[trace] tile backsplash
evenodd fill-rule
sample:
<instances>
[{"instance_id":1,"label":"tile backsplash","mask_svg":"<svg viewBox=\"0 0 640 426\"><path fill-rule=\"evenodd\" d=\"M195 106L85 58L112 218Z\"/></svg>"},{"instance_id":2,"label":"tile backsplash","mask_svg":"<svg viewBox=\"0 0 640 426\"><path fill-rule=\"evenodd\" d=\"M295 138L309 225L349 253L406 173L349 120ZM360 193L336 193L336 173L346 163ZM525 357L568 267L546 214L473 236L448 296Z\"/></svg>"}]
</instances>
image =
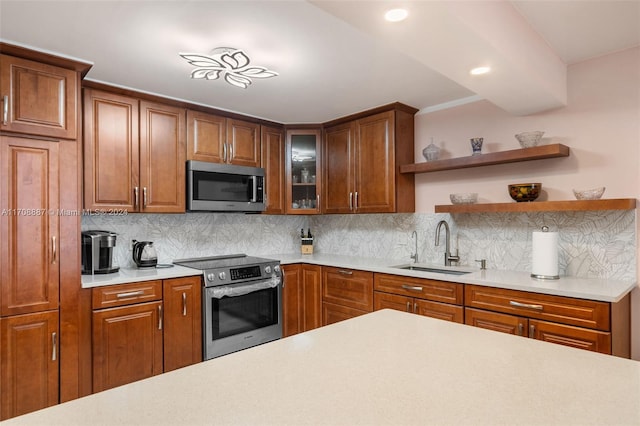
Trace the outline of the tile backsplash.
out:
<instances>
[{"instance_id":1,"label":"tile backsplash","mask_svg":"<svg viewBox=\"0 0 640 426\"><path fill-rule=\"evenodd\" d=\"M620 211L459 214L380 214L301 216L279 216L226 213L148 214L132 214L125 216L85 216L82 220L82 229L103 229L119 233L114 256L119 266L132 266L130 243L132 239L153 241L161 264L180 258L237 253L266 256L270 254L299 252L299 231L310 227L315 237L315 252L392 259L410 263L416 241L411 235L416 230L419 262L444 264L444 231L439 246L435 247L435 233L437 222L446 219L450 226L452 251L458 250L461 260L460 265L475 266L475 259L486 259L488 269L529 271L531 267L531 234L545 225L559 233L559 271L563 275L631 280L636 280L636 263L635 210Z\"/></svg>"}]
</instances>

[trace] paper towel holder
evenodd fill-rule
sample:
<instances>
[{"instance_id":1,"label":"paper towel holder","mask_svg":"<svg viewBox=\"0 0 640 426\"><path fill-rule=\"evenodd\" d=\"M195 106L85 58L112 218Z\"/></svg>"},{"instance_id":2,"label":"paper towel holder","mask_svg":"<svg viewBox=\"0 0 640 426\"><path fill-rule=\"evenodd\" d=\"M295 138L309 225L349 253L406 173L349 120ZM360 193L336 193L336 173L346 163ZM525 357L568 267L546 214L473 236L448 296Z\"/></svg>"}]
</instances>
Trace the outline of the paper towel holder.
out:
<instances>
[{"instance_id":1,"label":"paper towel holder","mask_svg":"<svg viewBox=\"0 0 640 426\"><path fill-rule=\"evenodd\" d=\"M531 273L530 276L535 279L544 280L557 280L559 279L559 275L544 275ZM541 229L542 232L549 232L549 227L544 225Z\"/></svg>"}]
</instances>

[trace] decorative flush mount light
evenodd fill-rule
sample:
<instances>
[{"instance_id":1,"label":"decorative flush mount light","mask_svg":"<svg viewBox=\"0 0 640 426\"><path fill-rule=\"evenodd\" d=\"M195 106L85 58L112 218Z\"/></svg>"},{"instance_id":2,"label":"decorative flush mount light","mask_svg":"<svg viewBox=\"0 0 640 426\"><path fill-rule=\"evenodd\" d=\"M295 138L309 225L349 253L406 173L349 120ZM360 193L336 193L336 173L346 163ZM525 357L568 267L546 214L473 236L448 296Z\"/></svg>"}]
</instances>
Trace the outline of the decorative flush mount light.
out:
<instances>
[{"instance_id":1,"label":"decorative flush mount light","mask_svg":"<svg viewBox=\"0 0 640 426\"><path fill-rule=\"evenodd\" d=\"M491 71L491 68L487 66L482 66L484 67L478 67L471 69L470 74L475 75L480 75L485 74Z\"/></svg>"},{"instance_id":2,"label":"decorative flush mount light","mask_svg":"<svg viewBox=\"0 0 640 426\"><path fill-rule=\"evenodd\" d=\"M392 22L397 22L405 20L408 16L408 11L405 9L397 8L399 9L392 9L386 12L384 16L387 21Z\"/></svg>"},{"instance_id":3,"label":"decorative flush mount light","mask_svg":"<svg viewBox=\"0 0 640 426\"><path fill-rule=\"evenodd\" d=\"M196 53L179 53L179 55L185 59L192 65L196 67L191 73L191 78L213 80L223 77L227 83L240 88L247 88L252 82L252 78L270 78L278 75L278 73L261 66L254 66L250 65L250 59L243 50L239 49L224 47L213 49L211 55L200 54Z\"/></svg>"}]
</instances>

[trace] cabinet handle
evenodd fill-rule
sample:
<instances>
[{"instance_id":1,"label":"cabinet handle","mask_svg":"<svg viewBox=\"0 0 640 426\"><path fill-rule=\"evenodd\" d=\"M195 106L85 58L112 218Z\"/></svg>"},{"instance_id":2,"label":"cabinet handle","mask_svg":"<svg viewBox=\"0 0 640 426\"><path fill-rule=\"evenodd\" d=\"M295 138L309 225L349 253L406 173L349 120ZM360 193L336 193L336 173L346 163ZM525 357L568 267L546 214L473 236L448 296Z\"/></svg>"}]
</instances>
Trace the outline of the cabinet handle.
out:
<instances>
[{"instance_id":1,"label":"cabinet handle","mask_svg":"<svg viewBox=\"0 0 640 426\"><path fill-rule=\"evenodd\" d=\"M411 312L411 302L407 301L407 312Z\"/></svg>"},{"instance_id":2,"label":"cabinet handle","mask_svg":"<svg viewBox=\"0 0 640 426\"><path fill-rule=\"evenodd\" d=\"M343 275L353 275L353 272L351 271L344 270L340 270L337 272Z\"/></svg>"},{"instance_id":3,"label":"cabinet handle","mask_svg":"<svg viewBox=\"0 0 640 426\"><path fill-rule=\"evenodd\" d=\"M54 332L52 334L52 352L51 359L52 361L56 361L57 357L57 334L58 333Z\"/></svg>"},{"instance_id":4,"label":"cabinet handle","mask_svg":"<svg viewBox=\"0 0 640 426\"><path fill-rule=\"evenodd\" d=\"M518 334L519 336L523 336L524 330L524 325L521 323L519 323L518 326Z\"/></svg>"},{"instance_id":5,"label":"cabinet handle","mask_svg":"<svg viewBox=\"0 0 640 426\"><path fill-rule=\"evenodd\" d=\"M225 142L223 145L223 162L227 163L227 145Z\"/></svg>"},{"instance_id":6,"label":"cabinet handle","mask_svg":"<svg viewBox=\"0 0 640 426\"><path fill-rule=\"evenodd\" d=\"M159 305L158 308L158 329L162 331L163 319L162 305Z\"/></svg>"},{"instance_id":7,"label":"cabinet handle","mask_svg":"<svg viewBox=\"0 0 640 426\"><path fill-rule=\"evenodd\" d=\"M509 303L511 306L525 308L539 310L543 310L543 305L533 304L528 304L515 301L510 301Z\"/></svg>"},{"instance_id":8,"label":"cabinet handle","mask_svg":"<svg viewBox=\"0 0 640 426\"><path fill-rule=\"evenodd\" d=\"M7 125L8 123L8 115L9 99L7 95L3 96L3 125Z\"/></svg>"},{"instance_id":9,"label":"cabinet handle","mask_svg":"<svg viewBox=\"0 0 640 426\"><path fill-rule=\"evenodd\" d=\"M57 261L57 249L56 236L52 236L52 264L55 264Z\"/></svg>"},{"instance_id":10,"label":"cabinet handle","mask_svg":"<svg viewBox=\"0 0 640 426\"><path fill-rule=\"evenodd\" d=\"M419 312L418 310L418 306L417 302L415 303L414 304L414 313L418 313Z\"/></svg>"},{"instance_id":11,"label":"cabinet handle","mask_svg":"<svg viewBox=\"0 0 640 426\"><path fill-rule=\"evenodd\" d=\"M143 207L146 208L147 204L147 187L143 187Z\"/></svg>"},{"instance_id":12,"label":"cabinet handle","mask_svg":"<svg viewBox=\"0 0 640 426\"><path fill-rule=\"evenodd\" d=\"M116 298L126 298L131 297L140 296L144 295L144 290L138 290L140 291L136 291L121 293L116 294Z\"/></svg>"},{"instance_id":13,"label":"cabinet handle","mask_svg":"<svg viewBox=\"0 0 640 426\"><path fill-rule=\"evenodd\" d=\"M231 144L229 144L229 162L232 162L233 160L233 145Z\"/></svg>"},{"instance_id":14,"label":"cabinet handle","mask_svg":"<svg viewBox=\"0 0 640 426\"><path fill-rule=\"evenodd\" d=\"M412 286L404 284L402 286L403 289L413 291L417 291L421 292L423 289L423 287L419 286Z\"/></svg>"},{"instance_id":15,"label":"cabinet handle","mask_svg":"<svg viewBox=\"0 0 640 426\"><path fill-rule=\"evenodd\" d=\"M318 194L316 198L317 198L316 205L316 210L319 214L320 210L320 195Z\"/></svg>"},{"instance_id":16,"label":"cabinet handle","mask_svg":"<svg viewBox=\"0 0 640 426\"><path fill-rule=\"evenodd\" d=\"M349 195L349 210L352 211L353 209L353 192L350 192Z\"/></svg>"},{"instance_id":17,"label":"cabinet handle","mask_svg":"<svg viewBox=\"0 0 640 426\"><path fill-rule=\"evenodd\" d=\"M187 296L185 292L183 292L182 295L182 305L183 303L182 315L185 316L187 315Z\"/></svg>"},{"instance_id":18,"label":"cabinet handle","mask_svg":"<svg viewBox=\"0 0 640 426\"><path fill-rule=\"evenodd\" d=\"M535 325L530 325L529 328L529 338L534 338L535 336Z\"/></svg>"},{"instance_id":19,"label":"cabinet handle","mask_svg":"<svg viewBox=\"0 0 640 426\"><path fill-rule=\"evenodd\" d=\"M359 202L358 191L355 192L355 198L354 196L355 201L354 202L354 206L356 210L359 208Z\"/></svg>"},{"instance_id":20,"label":"cabinet handle","mask_svg":"<svg viewBox=\"0 0 640 426\"><path fill-rule=\"evenodd\" d=\"M136 187L134 187L134 208L137 208L139 203L139 189L136 185Z\"/></svg>"}]
</instances>

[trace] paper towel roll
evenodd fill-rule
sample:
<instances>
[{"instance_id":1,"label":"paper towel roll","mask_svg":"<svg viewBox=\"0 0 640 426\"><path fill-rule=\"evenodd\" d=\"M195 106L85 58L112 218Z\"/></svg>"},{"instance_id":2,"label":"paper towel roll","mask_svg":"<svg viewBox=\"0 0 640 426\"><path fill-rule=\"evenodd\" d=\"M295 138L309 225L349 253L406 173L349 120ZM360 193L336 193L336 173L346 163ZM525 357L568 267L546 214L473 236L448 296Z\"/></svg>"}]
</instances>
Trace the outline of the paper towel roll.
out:
<instances>
[{"instance_id":1,"label":"paper towel roll","mask_svg":"<svg viewBox=\"0 0 640 426\"><path fill-rule=\"evenodd\" d=\"M532 239L532 263L531 276L535 278L546 279L559 279L558 268L558 232L551 232L543 231L541 232L533 232Z\"/></svg>"}]
</instances>

